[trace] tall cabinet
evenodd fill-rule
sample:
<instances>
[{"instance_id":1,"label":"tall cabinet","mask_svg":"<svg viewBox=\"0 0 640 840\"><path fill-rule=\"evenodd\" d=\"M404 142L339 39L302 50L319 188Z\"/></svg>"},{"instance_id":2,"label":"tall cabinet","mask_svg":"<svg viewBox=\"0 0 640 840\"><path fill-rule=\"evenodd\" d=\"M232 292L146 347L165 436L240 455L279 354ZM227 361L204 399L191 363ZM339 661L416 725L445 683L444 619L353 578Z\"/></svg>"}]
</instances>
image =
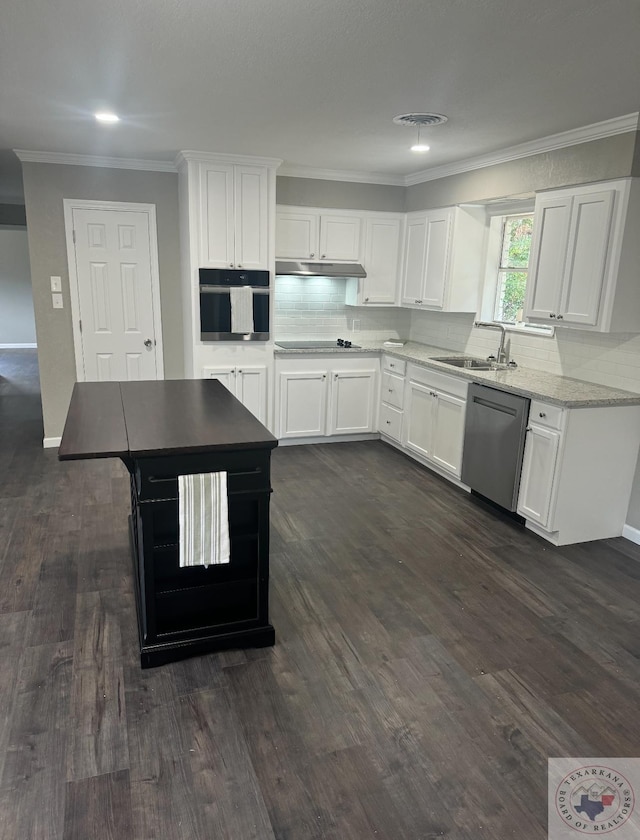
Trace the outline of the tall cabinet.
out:
<instances>
[{"instance_id":1,"label":"tall cabinet","mask_svg":"<svg viewBox=\"0 0 640 840\"><path fill-rule=\"evenodd\" d=\"M228 388L247 404L260 420L269 424L266 394L267 372L272 363L272 349L266 342L202 342L200 337L199 290L199 268L265 269L271 271L272 289L275 277L275 179L280 160L184 151L178 154L184 336L185 374L191 378L211 378L211 371L233 371L226 378ZM255 377L256 387L250 387L245 371L258 371ZM271 319L273 324L273 294L271 294ZM243 399L245 393L252 396Z\"/></svg>"}]
</instances>

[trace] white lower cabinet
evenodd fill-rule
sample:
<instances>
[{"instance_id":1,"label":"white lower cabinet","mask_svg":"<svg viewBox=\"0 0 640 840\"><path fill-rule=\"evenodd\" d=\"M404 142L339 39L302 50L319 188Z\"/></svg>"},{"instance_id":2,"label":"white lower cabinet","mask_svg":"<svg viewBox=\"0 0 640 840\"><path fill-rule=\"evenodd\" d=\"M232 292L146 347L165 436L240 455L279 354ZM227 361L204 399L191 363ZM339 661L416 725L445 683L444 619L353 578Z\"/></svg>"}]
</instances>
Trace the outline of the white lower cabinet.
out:
<instances>
[{"instance_id":1,"label":"white lower cabinet","mask_svg":"<svg viewBox=\"0 0 640 840\"><path fill-rule=\"evenodd\" d=\"M640 406L608 406L577 408L564 408L531 400L517 510L526 519L528 527L556 545L561 545L620 536L625 523L640 441Z\"/></svg>"},{"instance_id":2,"label":"white lower cabinet","mask_svg":"<svg viewBox=\"0 0 640 840\"><path fill-rule=\"evenodd\" d=\"M324 356L316 355L305 358L282 357L276 361L277 387L276 401L277 421L276 427L279 439L288 439L373 433L375 429L375 413L378 373L378 360L374 358L358 358L340 359L334 354Z\"/></svg>"},{"instance_id":3,"label":"white lower cabinet","mask_svg":"<svg viewBox=\"0 0 640 840\"><path fill-rule=\"evenodd\" d=\"M382 363L381 385L379 419L379 430L383 435L391 438L400 444L402 437L402 428L404 412L404 401L406 362L395 357L383 356Z\"/></svg>"},{"instance_id":4,"label":"white lower cabinet","mask_svg":"<svg viewBox=\"0 0 640 840\"><path fill-rule=\"evenodd\" d=\"M403 443L406 448L436 465L444 471L459 478L461 473L466 405L466 394L468 386L466 381L445 375L411 364L407 371L407 377Z\"/></svg>"},{"instance_id":5,"label":"white lower cabinet","mask_svg":"<svg viewBox=\"0 0 640 840\"><path fill-rule=\"evenodd\" d=\"M220 366L207 366L202 369L203 378L218 379L235 396L263 423L267 424L267 367L262 365L224 365Z\"/></svg>"}]
</instances>

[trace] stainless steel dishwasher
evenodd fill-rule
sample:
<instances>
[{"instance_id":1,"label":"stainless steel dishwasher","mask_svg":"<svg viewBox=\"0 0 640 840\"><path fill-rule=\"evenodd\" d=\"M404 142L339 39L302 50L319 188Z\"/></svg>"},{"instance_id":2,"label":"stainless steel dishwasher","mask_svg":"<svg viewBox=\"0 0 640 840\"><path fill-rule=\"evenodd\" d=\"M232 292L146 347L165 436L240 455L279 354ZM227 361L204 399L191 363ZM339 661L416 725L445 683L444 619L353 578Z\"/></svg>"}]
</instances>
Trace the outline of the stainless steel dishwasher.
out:
<instances>
[{"instance_id":1,"label":"stainless steel dishwasher","mask_svg":"<svg viewBox=\"0 0 640 840\"><path fill-rule=\"evenodd\" d=\"M473 383L469 386L467 404L461 478L471 489L510 511L516 510L530 400L526 398L493 388Z\"/></svg>"}]
</instances>

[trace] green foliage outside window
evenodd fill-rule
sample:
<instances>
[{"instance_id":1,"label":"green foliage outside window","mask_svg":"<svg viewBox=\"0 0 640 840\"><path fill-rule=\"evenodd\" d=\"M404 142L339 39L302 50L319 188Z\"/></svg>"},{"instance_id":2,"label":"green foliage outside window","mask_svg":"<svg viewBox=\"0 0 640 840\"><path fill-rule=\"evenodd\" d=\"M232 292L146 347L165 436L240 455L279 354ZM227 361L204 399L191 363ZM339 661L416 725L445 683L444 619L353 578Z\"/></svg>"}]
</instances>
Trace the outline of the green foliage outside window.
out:
<instances>
[{"instance_id":1,"label":"green foliage outside window","mask_svg":"<svg viewBox=\"0 0 640 840\"><path fill-rule=\"evenodd\" d=\"M521 311L524 305L533 223L533 215L522 215L505 217L500 263L498 273L498 279L495 320L509 322L515 322L521 319Z\"/></svg>"}]
</instances>

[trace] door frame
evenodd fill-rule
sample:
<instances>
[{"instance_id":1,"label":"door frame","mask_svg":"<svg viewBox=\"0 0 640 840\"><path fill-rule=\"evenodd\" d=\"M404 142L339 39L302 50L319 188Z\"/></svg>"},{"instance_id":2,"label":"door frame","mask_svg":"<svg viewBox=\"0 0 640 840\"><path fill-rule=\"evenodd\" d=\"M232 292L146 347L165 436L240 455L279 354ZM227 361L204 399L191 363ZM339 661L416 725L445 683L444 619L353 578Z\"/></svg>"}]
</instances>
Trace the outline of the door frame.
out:
<instances>
[{"instance_id":1,"label":"door frame","mask_svg":"<svg viewBox=\"0 0 640 840\"><path fill-rule=\"evenodd\" d=\"M80 311L78 275L76 261L75 243L73 237L73 210L122 211L144 212L148 215L150 261L153 320L156 345L156 367L158 379L164 379L163 344L160 297L159 265L157 239L156 208L155 204L75 199L63 199L65 232L69 278L73 337L77 381L81 382L85 381L84 360L82 350L82 338L80 328Z\"/></svg>"}]
</instances>

